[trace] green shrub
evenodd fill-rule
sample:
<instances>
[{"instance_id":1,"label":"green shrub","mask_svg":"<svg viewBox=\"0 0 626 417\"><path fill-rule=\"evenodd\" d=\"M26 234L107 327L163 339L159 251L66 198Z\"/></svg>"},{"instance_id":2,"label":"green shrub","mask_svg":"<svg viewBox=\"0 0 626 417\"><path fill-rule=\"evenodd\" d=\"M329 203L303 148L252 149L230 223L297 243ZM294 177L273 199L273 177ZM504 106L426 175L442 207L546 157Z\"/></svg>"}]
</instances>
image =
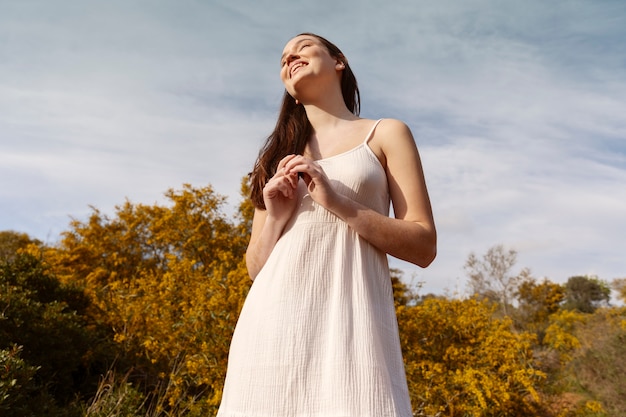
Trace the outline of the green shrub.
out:
<instances>
[{"instance_id":1,"label":"green shrub","mask_svg":"<svg viewBox=\"0 0 626 417\"><path fill-rule=\"evenodd\" d=\"M73 408L69 407L63 410L58 407L55 401L36 378L38 367L29 364L20 357L21 347L15 345L8 349L0 350L0 395L0 414L4 417L23 417L52 416L73 416Z\"/></svg>"},{"instance_id":2,"label":"green shrub","mask_svg":"<svg viewBox=\"0 0 626 417\"><path fill-rule=\"evenodd\" d=\"M88 391L95 391L97 379L93 381L92 373L97 373L97 368L106 366L102 351L106 346L106 338L100 337L96 326L90 325L83 314L89 303L80 290L61 285L57 279L46 270L40 259L28 254L17 254L12 260L0 263L0 348L12 353L5 360L22 360L22 383L31 382L21 386L25 397L31 395L28 387L34 387L42 393L50 396L61 406L66 405L76 400L77 395L90 395ZM22 346L18 356L14 351L14 345ZM15 397L18 387L13 387L10 401Z\"/></svg>"}]
</instances>

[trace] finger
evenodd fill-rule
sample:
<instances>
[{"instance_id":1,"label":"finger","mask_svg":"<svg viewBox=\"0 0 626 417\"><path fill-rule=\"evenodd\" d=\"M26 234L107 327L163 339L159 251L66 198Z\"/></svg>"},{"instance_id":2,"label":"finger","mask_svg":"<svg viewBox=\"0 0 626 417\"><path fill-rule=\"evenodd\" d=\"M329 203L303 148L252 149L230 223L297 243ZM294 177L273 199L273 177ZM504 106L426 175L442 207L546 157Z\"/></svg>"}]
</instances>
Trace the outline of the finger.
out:
<instances>
[{"instance_id":1,"label":"finger","mask_svg":"<svg viewBox=\"0 0 626 417\"><path fill-rule=\"evenodd\" d=\"M280 188L284 196L288 198L292 198L293 197L293 193L294 187L289 177L284 177Z\"/></svg>"},{"instance_id":2,"label":"finger","mask_svg":"<svg viewBox=\"0 0 626 417\"><path fill-rule=\"evenodd\" d=\"M277 167L277 171L285 167L285 165L295 157L298 155L290 154L281 159Z\"/></svg>"},{"instance_id":3,"label":"finger","mask_svg":"<svg viewBox=\"0 0 626 417\"><path fill-rule=\"evenodd\" d=\"M297 173L293 172L294 173L290 173L284 168L282 168L277 175L277 180L285 182L292 188L294 189L297 187L298 181L298 177Z\"/></svg>"},{"instance_id":4,"label":"finger","mask_svg":"<svg viewBox=\"0 0 626 417\"><path fill-rule=\"evenodd\" d=\"M297 161L291 161L285 168L287 172L294 173L301 173L305 177L309 177L316 178L320 176L321 170L316 164L311 161L304 160L299 162Z\"/></svg>"},{"instance_id":5,"label":"finger","mask_svg":"<svg viewBox=\"0 0 626 417\"><path fill-rule=\"evenodd\" d=\"M298 172L302 172L307 169L308 164L309 160L301 156L296 156L288 161L285 165L285 170L289 173Z\"/></svg>"},{"instance_id":6,"label":"finger","mask_svg":"<svg viewBox=\"0 0 626 417\"><path fill-rule=\"evenodd\" d=\"M294 194L295 186L292 185L292 180L288 176L284 176L274 181L272 189L274 191L273 196L275 197L279 194L285 197L289 198L293 198Z\"/></svg>"}]
</instances>

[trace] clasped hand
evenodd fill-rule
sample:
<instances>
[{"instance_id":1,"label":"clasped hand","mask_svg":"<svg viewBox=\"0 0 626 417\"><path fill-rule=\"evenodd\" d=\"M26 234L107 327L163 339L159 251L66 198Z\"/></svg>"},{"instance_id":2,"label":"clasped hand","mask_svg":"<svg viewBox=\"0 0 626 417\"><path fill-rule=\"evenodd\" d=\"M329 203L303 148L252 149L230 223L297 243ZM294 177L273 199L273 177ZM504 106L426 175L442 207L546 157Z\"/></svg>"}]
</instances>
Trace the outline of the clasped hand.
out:
<instances>
[{"instance_id":1,"label":"clasped hand","mask_svg":"<svg viewBox=\"0 0 626 417\"><path fill-rule=\"evenodd\" d=\"M301 155L288 155L279 162L276 173L266 184L263 191L264 200L268 215L286 222L291 216L296 207L297 201L296 197L298 184L301 178L306 185L310 196L317 203L327 208L331 207L336 200L338 196L320 165L314 161Z\"/></svg>"}]
</instances>

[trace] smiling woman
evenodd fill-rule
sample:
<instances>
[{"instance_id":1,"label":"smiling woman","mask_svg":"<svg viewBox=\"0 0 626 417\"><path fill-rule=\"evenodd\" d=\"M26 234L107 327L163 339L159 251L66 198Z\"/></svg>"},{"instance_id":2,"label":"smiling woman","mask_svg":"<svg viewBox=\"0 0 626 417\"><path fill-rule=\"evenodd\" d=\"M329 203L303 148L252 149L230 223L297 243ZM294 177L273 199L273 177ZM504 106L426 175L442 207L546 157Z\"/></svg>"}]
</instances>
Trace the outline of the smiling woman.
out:
<instances>
[{"instance_id":1,"label":"smiling woman","mask_svg":"<svg viewBox=\"0 0 626 417\"><path fill-rule=\"evenodd\" d=\"M356 80L345 57L337 47L322 37L307 33L295 37L286 44L281 59L280 76L285 88L281 111L275 128L262 149L252 173L252 200L256 207L246 259L249 275L254 281L242 311L232 340L227 375L218 417L316 416L408 417L412 414L400 347L387 254L427 267L436 254L436 232L419 155L410 131L404 123L393 119L371 120L359 118L359 93ZM390 201L396 218L389 218Z\"/></svg>"}]
</instances>

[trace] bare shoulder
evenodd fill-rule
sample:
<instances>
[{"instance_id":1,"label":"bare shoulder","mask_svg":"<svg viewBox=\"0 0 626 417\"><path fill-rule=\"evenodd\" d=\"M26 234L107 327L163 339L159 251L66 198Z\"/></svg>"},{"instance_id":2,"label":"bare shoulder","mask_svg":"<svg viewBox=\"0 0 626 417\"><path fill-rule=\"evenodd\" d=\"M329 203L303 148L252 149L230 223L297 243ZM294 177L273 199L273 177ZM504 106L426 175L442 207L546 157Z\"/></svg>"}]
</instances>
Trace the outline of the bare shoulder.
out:
<instances>
[{"instance_id":1,"label":"bare shoulder","mask_svg":"<svg viewBox=\"0 0 626 417\"><path fill-rule=\"evenodd\" d=\"M413 135L407 124L400 120L396 119L382 119L376 129L376 130L370 142L370 146L385 167L389 157L397 154L415 153L417 150Z\"/></svg>"},{"instance_id":2,"label":"bare shoulder","mask_svg":"<svg viewBox=\"0 0 626 417\"><path fill-rule=\"evenodd\" d=\"M396 119L382 119L377 128L378 133L387 141L393 141L391 142L400 141L405 141L409 140L413 143L413 136L410 129L407 124L400 120Z\"/></svg>"}]
</instances>

